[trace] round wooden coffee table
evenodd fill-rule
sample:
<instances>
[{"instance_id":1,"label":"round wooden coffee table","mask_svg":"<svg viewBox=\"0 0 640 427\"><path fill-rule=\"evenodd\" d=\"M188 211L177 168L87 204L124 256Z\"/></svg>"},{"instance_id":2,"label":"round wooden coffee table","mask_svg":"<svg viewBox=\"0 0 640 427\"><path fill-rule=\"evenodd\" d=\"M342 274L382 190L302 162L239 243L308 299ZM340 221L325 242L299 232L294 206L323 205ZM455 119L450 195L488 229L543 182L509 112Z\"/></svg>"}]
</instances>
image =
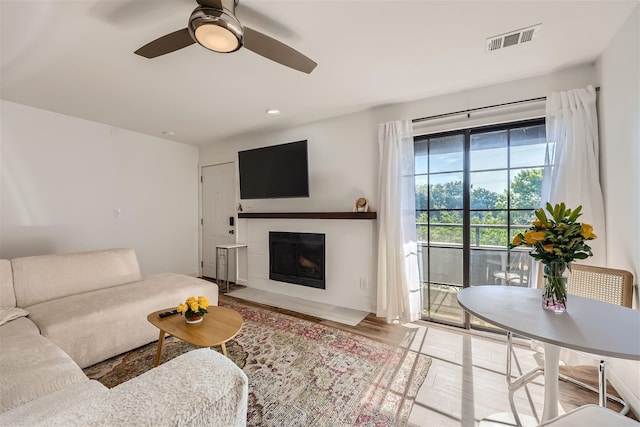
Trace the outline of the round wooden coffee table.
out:
<instances>
[{"instance_id":1,"label":"round wooden coffee table","mask_svg":"<svg viewBox=\"0 0 640 427\"><path fill-rule=\"evenodd\" d=\"M172 335L179 339L194 345L202 347L206 347L221 346L222 354L227 355L225 343L234 338L241 329L243 322L241 315L237 312L231 309L217 306L209 306L202 322L195 324L187 324L183 315L177 314L162 318L158 314L173 310L175 308L170 308L159 310L148 315L147 320L156 327L160 329L155 366L160 364L165 335L166 334Z\"/></svg>"}]
</instances>

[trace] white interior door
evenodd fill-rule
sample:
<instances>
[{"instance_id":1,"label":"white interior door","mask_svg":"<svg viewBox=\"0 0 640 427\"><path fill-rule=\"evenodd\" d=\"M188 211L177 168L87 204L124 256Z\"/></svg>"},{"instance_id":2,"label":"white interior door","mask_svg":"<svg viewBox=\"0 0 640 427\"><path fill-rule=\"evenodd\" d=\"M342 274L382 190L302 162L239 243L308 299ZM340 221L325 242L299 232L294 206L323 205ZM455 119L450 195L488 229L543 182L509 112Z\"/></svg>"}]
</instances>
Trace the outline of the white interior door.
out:
<instances>
[{"instance_id":1,"label":"white interior door","mask_svg":"<svg viewBox=\"0 0 640 427\"><path fill-rule=\"evenodd\" d=\"M218 165L202 167L202 258L202 275L209 278L225 278L225 266L220 261L221 276L219 277L216 270L216 246L222 244L236 243L236 239L235 194L235 167L233 162ZM235 250L229 250L229 281L236 282Z\"/></svg>"}]
</instances>

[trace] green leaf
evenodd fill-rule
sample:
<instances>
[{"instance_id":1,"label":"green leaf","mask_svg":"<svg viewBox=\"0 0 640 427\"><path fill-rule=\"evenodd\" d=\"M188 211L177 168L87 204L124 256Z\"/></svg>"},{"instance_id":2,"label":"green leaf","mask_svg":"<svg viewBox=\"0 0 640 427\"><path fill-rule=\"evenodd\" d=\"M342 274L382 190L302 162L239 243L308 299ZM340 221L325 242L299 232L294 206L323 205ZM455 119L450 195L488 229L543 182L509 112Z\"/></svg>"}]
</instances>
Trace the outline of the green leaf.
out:
<instances>
[{"instance_id":1,"label":"green leaf","mask_svg":"<svg viewBox=\"0 0 640 427\"><path fill-rule=\"evenodd\" d=\"M535 213L536 217L543 223L544 223L548 222L547 217L543 209L541 208L540 208L535 211Z\"/></svg>"},{"instance_id":2,"label":"green leaf","mask_svg":"<svg viewBox=\"0 0 640 427\"><path fill-rule=\"evenodd\" d=\"M582 206L581 205L572 211L572 212L569 218L569 221L574 222L578 219L577 218L582 214L580 212L582 208Z\"/></svg>"},{"instance_id":3,"label":"green leaf","mask_svg":"<svg viewBox=\"0 0 640 427\"><path fill-rule=\"evenodd\" d=\"M549 202L547 202L546 207L547 210L551 215L553 217L554 208L553 207Z\"/></svg>"}]
</instances>

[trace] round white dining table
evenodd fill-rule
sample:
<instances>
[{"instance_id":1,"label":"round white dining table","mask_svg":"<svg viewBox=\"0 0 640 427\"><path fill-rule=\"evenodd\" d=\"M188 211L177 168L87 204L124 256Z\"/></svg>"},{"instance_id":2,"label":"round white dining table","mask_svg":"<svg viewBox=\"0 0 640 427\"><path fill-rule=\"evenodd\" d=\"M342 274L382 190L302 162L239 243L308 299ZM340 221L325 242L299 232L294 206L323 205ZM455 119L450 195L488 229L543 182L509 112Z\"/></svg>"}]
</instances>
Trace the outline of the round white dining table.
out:
<instances>
[{"instance_id":1,"label":"round white dining table","mask_svg":"<svg viewBox=\"0 0 640 427\"><path fill-rule=\"evenodd\" d=\"M567 302L567 313L557 313L543 309L541 304L542 290L529 288L486 285L466 288L459 292L457 298L460 305L469 313L491 324L520 335L544 342L545 358L544 373L545 379L544 402L542 423L558 416L558 370L560 347L617 358L640 360L640 311L583 297L569 295Z\"/></svg>"}]
</instances>

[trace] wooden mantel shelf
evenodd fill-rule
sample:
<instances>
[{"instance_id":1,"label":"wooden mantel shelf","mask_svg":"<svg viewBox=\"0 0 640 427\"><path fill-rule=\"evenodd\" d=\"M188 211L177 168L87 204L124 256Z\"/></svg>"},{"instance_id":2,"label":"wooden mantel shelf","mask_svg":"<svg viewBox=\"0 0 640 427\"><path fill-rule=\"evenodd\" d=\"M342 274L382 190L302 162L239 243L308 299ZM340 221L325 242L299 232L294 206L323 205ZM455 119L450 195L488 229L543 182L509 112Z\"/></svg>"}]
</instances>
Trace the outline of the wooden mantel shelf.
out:
<instances>
[{"instance_id":1,"label":"wooden mantel shelf","mask_svg":"<svg viewBox=\"0 0 640 427\"><path fill-rule=\"evenodd\" d=\"M257 213L250 212L248 213L239 213L237 218L258 219L316 219L361 220L373 220L377 218L376 212L255 212Z\"/></svg>"}]
</instances>

